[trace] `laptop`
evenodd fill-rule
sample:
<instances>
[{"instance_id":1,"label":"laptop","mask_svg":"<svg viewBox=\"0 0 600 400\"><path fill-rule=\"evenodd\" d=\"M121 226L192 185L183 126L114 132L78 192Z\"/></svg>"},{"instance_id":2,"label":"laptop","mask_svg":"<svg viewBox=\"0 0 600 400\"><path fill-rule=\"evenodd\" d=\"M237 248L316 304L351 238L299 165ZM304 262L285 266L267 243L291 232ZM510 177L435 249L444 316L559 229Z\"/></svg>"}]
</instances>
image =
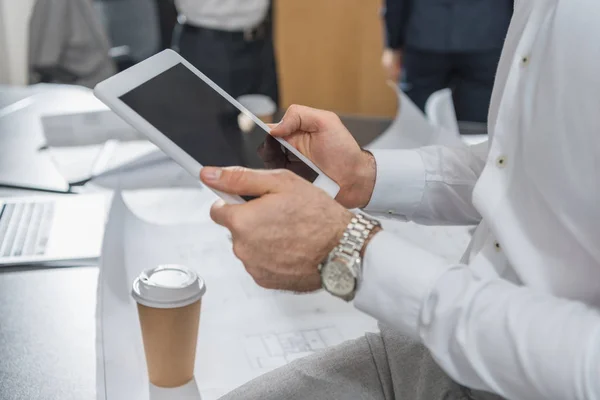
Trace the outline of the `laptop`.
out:
<instances>
[{"instance_id":1,"label":"laptop","mask_svg":"<svg viewBox=\"0 0 600 400\"><path fill-rule=\"evenodd\" d=\"M0 86L0 187L19 188L62 193L68 192L70 188L69 184L56 167L49 153L39 151L46 143L41 122L42 116L49 114L91 112L99 109L106 110L105 106L95 98L91 90L69 85L51 85L47 90L40 89L18 88Z\"/></svg>"},{"instance_id":2,"label":"laptop","mask_svg":"<svg viewBox=\"0 0 600 400\"><path fill-rule=\"evenodd\" d=\"M97 263L100 253L109 204L110 196L106 194L83 194L79 195L60 195L32 196L21 198L8 197L0 199L0 267L25 265L44 266L59 266L92 265Z\"/></svg>"}]
</instances>

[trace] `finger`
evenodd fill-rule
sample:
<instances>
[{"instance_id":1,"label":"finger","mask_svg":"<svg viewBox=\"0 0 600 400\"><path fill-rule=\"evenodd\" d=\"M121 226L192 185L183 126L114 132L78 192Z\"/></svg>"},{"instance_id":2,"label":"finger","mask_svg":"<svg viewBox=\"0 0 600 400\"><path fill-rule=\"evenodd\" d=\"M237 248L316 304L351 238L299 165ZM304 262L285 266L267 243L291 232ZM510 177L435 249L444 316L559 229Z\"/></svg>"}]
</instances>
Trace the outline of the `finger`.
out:
<instances>
[{"instance_id":1,"label":"finger","mask_svg":"<svg viewBox=\"0 0 600 400\"><path fill-rule=\"evenodd\" d=\"M232 205L227 205L224 201L219 199L211 207L210 212L210 216L213 221L218 224L225 227L229 228L232 212Z\"/></svg>"},{"instance_id":2,"label":"finger","mask_svg":"<svg viewBox=\"0 0 600 400\"><path fill-rule=\"evenodd\" d=\"M299 131L308 132L310 133L319 131L319 128L323 121L328 119L332 113L304 106L297 105L293 105L289 107L280 123L275 126L271 129L271 135L278 137L283 137L288 136Z\"/></svg>"},{"instance_id":3,"label":"finger","mask_svg":"<svg viewBox=\"0 0 600 400\"><path fill-rule=\"evenodd\" d=\"M395 68L394 73L394 77L396 82L398 82L401 76L401 69L399 65Z\"/></svg>"},{"instance_id":4,"label":"finger","mask_svg":"<svg viewBox=\"0 0 600 400\"><path fill-rule=\"evenodd\" d=\"M201 171L201 181L211 188L227 193L237 195L260 196L270 193L280 192L290 185L293 181L300 178L295 175L291 172L286 170L256 170L239 167L218 168L214 167L204 167Z\"/></svg>"},{"instance_id":5,"label":"finger","mask_svg":"<svg viewBox=\"0 0 600 400\"><path fill-rule=\"evenodd\" d=\"M387 78L388 80L393 82L396 83L398 78L397 69L392 66L391 66L386 70L387 74Z\"/></svg>"}]
</instances>

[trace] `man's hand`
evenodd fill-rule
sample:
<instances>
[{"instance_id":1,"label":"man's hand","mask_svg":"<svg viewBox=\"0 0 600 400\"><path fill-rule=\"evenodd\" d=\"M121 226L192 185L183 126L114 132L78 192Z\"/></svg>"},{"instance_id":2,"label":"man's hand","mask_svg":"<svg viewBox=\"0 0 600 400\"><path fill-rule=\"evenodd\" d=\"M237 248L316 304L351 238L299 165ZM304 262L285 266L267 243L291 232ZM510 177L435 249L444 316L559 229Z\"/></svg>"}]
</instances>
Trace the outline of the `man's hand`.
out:
<instances>
[{"instance_id":1,"label":"man's hand","mask_svg":"<svg viewBox=\"0 0 600 400\"><path fill-rule=\"evenodd\" d=\"M353 214L332 199L323 191L288 170L252 170L239 167L227 168L204 167L201 172L201 179L207 186L231 194L257 196L261 197L240 205L228 205L221 201L216 202L211 209L211 217L217 223L229 229L232 235L234 253L243 263L246 269L259 285L266 288L303 292L315 291L322 288L318 266L338 243Z\"/></svg>"},{"instance_id":2,"label":"man's hand","mask_svg":"<svg viewBox=\"0 0 600 400\"><path fill-rule=\"evenodd\" d=\"M271 135L284 138L304 155L311 160L328 176L340 186L340 191L336 199L344 206L348 208L361 208L367 205L371 197L375 185L376 171L375 160L371 154L361 149L356 141L340 120L338 116L333 113L302 106L292 105L287 111L280 123L272 127Z\"/></svg>"},{"instance_id":3,"label":"man's hand","mask_svg":"<svg viewBox=\"0 0 600 400\"><path fill-rule=\"evenodd\" d=\"M402 55L401 50L385 48L382 57L382 67L383 67L388 79L394 82L398 82L400 78L401 73L402 61Z\"/></svg>"}]
</instances>

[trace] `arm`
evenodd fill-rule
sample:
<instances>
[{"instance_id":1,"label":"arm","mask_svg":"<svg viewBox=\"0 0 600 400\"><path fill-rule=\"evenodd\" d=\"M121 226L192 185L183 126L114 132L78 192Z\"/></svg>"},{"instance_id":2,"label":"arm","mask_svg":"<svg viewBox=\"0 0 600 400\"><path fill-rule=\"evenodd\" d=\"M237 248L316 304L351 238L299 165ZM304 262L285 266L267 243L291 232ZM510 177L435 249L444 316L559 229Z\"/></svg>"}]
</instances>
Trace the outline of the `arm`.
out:
<instances>
[{"instance_id":1,"label":"arm","mask_svg":"<svg viewBox=\"0 0 600 400\"><path fill-rule=\"evenodd\" d=\"M578 399L599 400L600 395L600 316L597 311L577 302L555 297L540 290L517 286L507 281L493 277L483 278L474 273L481 265L448 265L440 258L405 242L385 230L375 235L369 243L364 256L363 275L355 301L356 307L400 331L422 341L429 349L440 366L455 380L471 388L491 391L510 399ZM210 187L227 193L257 195L257 199L238 205L215 204L211 210L211 218L231 231L233 250L257 283L266 288L303 292L318 290L322 286L317 266L338 243L353 215L322 191L289 171L262 171L239 168L205 168L201 172L202 181ZM486 262L485 255L474 260Z\"/></svg>"},{"instance_id":2,"label":"arm","mask_svg":"<svg viewBox=\"0 0 600 400\"><path fill-rule=\"evenodd\" d=\"M36 83L39 81L51 81L57 76L61 77L61 81L73 81L75 77L64 69L60 64L63 49L67 40L67 36L70 29L70 21L67 1L57 1L45 0L43 1L37 1L33 9L30 21L29 58L29 70L31 83Z\"/></svg>"},{"instance_id":3,"label":"arm","mask_svg":"<svg viewBox=\"0 0 600 400\"><path fill-rule=\"evenodd\" d=\"M390 49L401 49L404 45L406 25L408 20L408 9L409 7L408 0L385 0L382 12L385 29L385 39L386 47Z\"/></svg>"},{"instance_id":4,"label":"arm","mask_svg":"<svg viewBox=\"0 0 600 400\"><path fill-rule=\"evenodd\" d=\"M453 379L471 388L492 391L504 397L514 399L600 399L600 316L597 311L577 302L558 298L524 287L517 286L501 279L479 279L466 264L448 267L441 259L406 243L387 232L381 232L373 238L365 254L363 282L355 300L356 307L383 322L415 338L420 338L440 365ZM421 260L414 263L398 263L398 254L404 261ZM389 252L394 248L394 258Z\"/></svg>"},{"instance_id":5,"label":"arm","mask_svg":"<svg viewBox=\"0 0 600 400\"><path fill-rule=\"evenodd\" d=\"M293 105L288 110L280 123L272 127L271 135L285 139L320 168L323 172L340 185L340 191L336 199L348 209L364 208L371 213L384 213L426 224L476 224L480 219L479 213L474 209L471 200L472 190L484 166L488 151L487 142L474 146L447 147L435 146L412 150L375 150L371 153L362 150L356 141L335 114L302 106Z\"/></svg>"},{"instance_id":6,"label":"arm","mask_svg":"<svg viewBox=\"0 0 600 400\"><path fill-rule=\"evenodd\" d=\"M377 166L377 173L374 190L370 201L365 210L374 214L386 214L425 224L446 224L465 225L478 223L481 217L471 202L472 192L477 180L483 169L487 155L487 142L472 147L454 148L439 146L431 146L413 150L378 150L373 151Z\"/></svg>"},{"instance_id":7,"label":"arm","mask_svg":"<svg viewBox=\"0 0 600 400\"><path fill-rule=\"evenodd\" d=\"M402 49L405 43L405 32L408 21L409 9L409 0L385 0L384 6L382 10L385 38L385 48L383 52L381 62L389 80L396 82L400 79L402 63Z\"/></svg>"}]
</instances>

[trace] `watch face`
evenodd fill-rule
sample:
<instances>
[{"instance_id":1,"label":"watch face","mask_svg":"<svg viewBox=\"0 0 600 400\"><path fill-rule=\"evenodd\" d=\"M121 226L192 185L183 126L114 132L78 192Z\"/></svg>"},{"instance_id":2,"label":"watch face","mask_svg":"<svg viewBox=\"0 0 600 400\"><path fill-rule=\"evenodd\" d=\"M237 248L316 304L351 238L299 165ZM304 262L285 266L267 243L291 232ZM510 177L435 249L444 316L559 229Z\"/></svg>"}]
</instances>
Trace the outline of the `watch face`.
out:
<instances>
[{"instance_id":1,"label":"watch face","mask_svg":"<svg viewBox=\"0 0 600 400\"><path fill-rule=\"evenodd\" d=\"M346 263L335 260L325 266L322 272L322 278L325 289L336 296L346 296L350 294L354 291L356 283L355 278L351 271L350 267Z\"/></svg>"}]
</instances>

